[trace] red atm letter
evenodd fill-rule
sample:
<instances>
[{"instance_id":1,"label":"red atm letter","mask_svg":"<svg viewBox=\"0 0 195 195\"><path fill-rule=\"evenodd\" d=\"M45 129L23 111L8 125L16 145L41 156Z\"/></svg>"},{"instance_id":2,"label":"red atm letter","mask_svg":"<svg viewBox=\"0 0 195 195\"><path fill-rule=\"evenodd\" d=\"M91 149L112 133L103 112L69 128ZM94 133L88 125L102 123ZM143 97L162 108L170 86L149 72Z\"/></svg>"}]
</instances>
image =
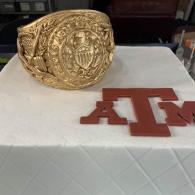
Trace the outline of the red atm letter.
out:
<instances>
[{"instance_id":1,"label":"red atm letter","mask_svg":"<svg viewBox=\"0 0 195 195\"><path fill-rule=\"evenodd\" d=\"M99 123L99 118L105 117L103 118L108 118L108 123L111 124L127 124L127 119L125 118L120 118L114 110L113 107L113 102L107 101L98 101L96 104L96 108L89 116L85 117L81 117L80 122L82 124L95 124Z\"/></svg>"},{"instance_id":2,"label":"red atm letter","mask_svg":"<svg viewBox=\"0 0 195 195\"><path fill-rule=\"evenodd\" d=\"M129 124L130 128L131 134L135 136L170 136L170 132L168 126L165 124L160 124L156 123L151 106L150 105L148 98L151 97L159 97L164 101L173 101L178 100L178 99L173 89L169 88L150 89L148 88L132 88L128 89L103 89L103 100L106 101L115 101L119 98L122 97L126 97L131 98L137 119L137 122Z\"/></svg>"},{"instance_id":3,"label":"red atm letter","mask_svg":"<svg viewBox=\"0 0 195 195\"><path fill-rule=\"evenodd\" d=\"M166 121L168 125L173 126L186 126L188 122L189 124L192 123L194 121L195 123L195 101L186 101L181 108L174 104L175 103L169 102L160 102L159 105L160 108L165 109L165 111L167 115Z\"/></svg>"}]
</instances>

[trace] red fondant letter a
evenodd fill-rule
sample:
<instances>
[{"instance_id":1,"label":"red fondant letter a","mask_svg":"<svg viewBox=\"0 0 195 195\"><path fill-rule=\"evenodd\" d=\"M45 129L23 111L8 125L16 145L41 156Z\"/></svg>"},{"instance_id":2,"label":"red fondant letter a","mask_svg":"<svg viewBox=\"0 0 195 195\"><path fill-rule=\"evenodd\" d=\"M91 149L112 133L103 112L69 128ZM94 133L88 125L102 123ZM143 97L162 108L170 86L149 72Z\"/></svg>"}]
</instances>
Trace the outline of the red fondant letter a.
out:
<instances>
[{"instance_id":1,"label":"red fondant letter a","mask_svg":"<svg viewBox=\"0 0 195 195\"><path fill-rule=\"evenodd\" d=\"M113 102L109 101L98 101L96 104L96 108L89 116L85 117L81 117L80 122L82 124L98 124L99 122L99 118L105 117L103 118L108 118L108 123L111 124L127 124L127 119L125 118L120 118L114 110L113 107Z\"/></svg>"},{"instance_id":2,"label":"red fondant letter a","mask_svg":"<svg viewBox=\"0 0 195 195\"><path fill-rule=\"evenodd\" d=\"M192 123L194 119L194 123L195 121L195 101L187 101L185 102L184 102L182 107L181 108L174 104L175 103L169 102L160 102L159 105L160 108L164 109L167 115L166 121L168 125L173 126L186 126L188 122L189 124Z\"/></svg>"}]
</instances>

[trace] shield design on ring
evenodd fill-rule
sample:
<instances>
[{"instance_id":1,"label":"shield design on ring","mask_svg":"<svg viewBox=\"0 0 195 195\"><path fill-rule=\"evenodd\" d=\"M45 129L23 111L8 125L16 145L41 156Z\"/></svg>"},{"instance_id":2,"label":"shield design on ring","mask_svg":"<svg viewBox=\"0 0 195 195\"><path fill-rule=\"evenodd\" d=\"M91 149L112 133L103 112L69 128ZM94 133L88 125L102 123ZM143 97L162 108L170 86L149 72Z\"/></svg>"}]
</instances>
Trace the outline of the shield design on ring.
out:
<instances>
[{"instance_id":1,"label":"shield design on ring","mask_svg":"<svg viewBox=\"0 0 195 195\"><path fill-rule=\"evenodd\" d=\"M89 67L93 60L94 54L94 48L91 46L84 45L80 46L80 47L76 49L75 54L75 59L78 65L83 68L86 69Z\"/></svg>"}]
</instances>

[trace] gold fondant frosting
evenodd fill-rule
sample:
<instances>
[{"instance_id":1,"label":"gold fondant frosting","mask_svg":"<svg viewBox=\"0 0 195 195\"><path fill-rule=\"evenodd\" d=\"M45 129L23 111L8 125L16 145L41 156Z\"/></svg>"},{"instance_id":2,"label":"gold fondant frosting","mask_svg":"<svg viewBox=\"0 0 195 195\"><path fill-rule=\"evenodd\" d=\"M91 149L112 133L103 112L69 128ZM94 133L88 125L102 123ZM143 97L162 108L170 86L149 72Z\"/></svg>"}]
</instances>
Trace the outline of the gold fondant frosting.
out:
<instances>
[{"instance_id":1,"label":"gold fondant frosting","mask_svg":"<svg viewBox=\"0 0 195 195\"><path fill-rule=\"evenodd\" d=\"M25 69L34 77L45 84L56 88L65 89L80 89L94 84L101 80L112 61L114 46L113 31L108 16L100 12L92 10L66 10L53 13L43 17L25 26L18 28L18 37L17 42L19 59L20 58Z\"/></svg>"}]
</instances>

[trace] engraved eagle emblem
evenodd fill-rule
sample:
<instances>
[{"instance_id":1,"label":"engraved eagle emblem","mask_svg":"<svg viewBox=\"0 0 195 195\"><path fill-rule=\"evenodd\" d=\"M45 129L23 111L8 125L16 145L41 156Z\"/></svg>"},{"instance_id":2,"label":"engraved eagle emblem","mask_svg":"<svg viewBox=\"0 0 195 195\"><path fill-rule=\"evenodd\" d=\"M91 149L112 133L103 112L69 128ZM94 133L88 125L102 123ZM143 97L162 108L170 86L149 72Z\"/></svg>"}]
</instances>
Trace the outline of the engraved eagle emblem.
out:
<instances>
[{"instance_id":1,"label":"engraved eagle emblem","mask_svg":"<svg viewBox=\"0 0 195 195\"><path fill-rule=\"evenodd\" d=\"M76 49L75 52L75 60L77 64L81 67L85 69L89 69L88 68L92 62L94 57L94 47L90 45L89 41L86 38L85 32L79 32L75 35L75 39L74 44Z\"/></svg>"}]
</instances>

